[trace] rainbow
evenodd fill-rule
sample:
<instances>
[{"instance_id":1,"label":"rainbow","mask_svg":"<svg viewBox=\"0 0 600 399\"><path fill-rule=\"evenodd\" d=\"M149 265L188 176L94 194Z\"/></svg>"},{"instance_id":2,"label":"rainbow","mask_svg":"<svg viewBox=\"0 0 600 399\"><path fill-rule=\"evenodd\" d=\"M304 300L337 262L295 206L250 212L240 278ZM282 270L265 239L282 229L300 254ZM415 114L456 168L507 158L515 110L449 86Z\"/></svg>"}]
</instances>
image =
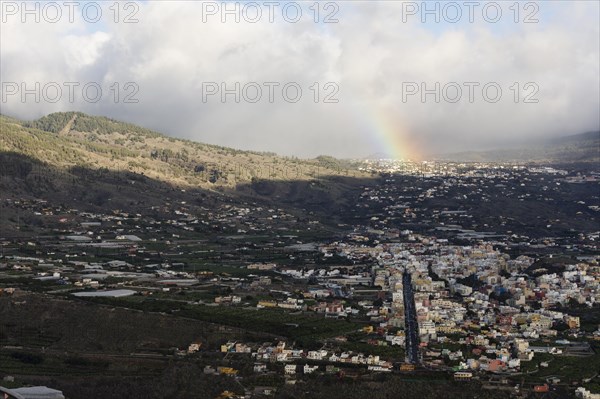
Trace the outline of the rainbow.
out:
<instances>
[{"instance_id":1,"label":"rainbow","mask_svg":"<svg viewBox=\"0 0 600 399\"><path fill-rule=\"evenodd\" d=\"M393 110L379 108L367 113L362 112L354 114L361 116L361 126L367 133L369 137L374 143L379 152L387 155L390 159L401 160L418 160L421 158L417 143L411 139L412 133L399 116L395 116Z\"/></svg>"}]
</instances>

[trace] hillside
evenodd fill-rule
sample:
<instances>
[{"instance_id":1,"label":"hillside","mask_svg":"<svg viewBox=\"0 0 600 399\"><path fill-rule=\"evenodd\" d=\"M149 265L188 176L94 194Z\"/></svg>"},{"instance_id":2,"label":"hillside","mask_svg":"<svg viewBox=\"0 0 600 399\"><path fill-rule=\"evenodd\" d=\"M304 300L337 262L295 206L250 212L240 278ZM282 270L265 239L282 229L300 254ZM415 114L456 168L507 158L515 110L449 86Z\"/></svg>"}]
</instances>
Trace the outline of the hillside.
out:
<instances>
[{"instance_id":1,"label":"hillside","mask_svg":"<svg viewBox=\"0 0 600 399\"><path fill-rule=\"evenodd\" d=\"M456 161L485 162L502 162L506 161L533 162L549 162L553 163L572 162L583 162L596 163L600 162L600 131L596 131L563 137L523 146L521 148L503 149L484 151L472 151L438 155L436 158L443 160Z\"/></svg>"},{"instance_id":2,"label":"hillside","mask_svg":"<svg viewBox=\"0 0 600 399\"><path fill-rule=\"evenodd\" d=\"M368 179L346 162L323 156L313 160L303 160L280 157L275 154L244 151L173 138L133 125L105 118L76 113L55 113L32 122L24 122L0 115L0 210L1 232L4 236L29 234L51 228L58 220L18 210L22 201L44 201L48 204L88 212L126 212L134 214L161 213L163 218L179 206L189 207L193 214L206 215L208 210L218 211L234 205L255 208L263 206L284 208L303 219L312 211L333 226L336 222L334 214L339 216L342 208Z\"/></svg>"},{"instance_id":3,"label":"hillside","mask_svg":"<svg viewBox=\"0 0 600 399\"><path fill-rule=\"evenodd\" d=\"M144 128L103 117L97 117L75 112L51 114L32 122L21 122L4 116L0 117L0 151L18 153L41 161L55 167L64 169L74 167L98 170L104 168L113 171L128 171L179 186L196 187L213 190L264 179L278 181L305 181L325 176L347 175L350 170L333 158L323 157L313 160L302 160L280 157L273 153L244 151L168 137Z\"/></svg>"}]
</instances>

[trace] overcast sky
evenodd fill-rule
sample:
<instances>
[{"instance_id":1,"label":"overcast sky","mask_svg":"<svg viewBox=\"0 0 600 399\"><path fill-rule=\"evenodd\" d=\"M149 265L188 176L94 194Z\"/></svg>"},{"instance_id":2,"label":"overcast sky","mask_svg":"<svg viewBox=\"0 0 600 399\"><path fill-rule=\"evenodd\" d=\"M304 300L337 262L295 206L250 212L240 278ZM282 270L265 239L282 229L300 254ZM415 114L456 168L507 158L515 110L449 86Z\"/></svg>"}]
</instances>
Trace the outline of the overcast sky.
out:
<instances>
[{"instance_id":1,"label":"overcast sky","mask_svg":"<svg viewBox=\"0 0 600 399\"><path fill-rule=\"evenodd\" d=\"M40 10L37 23L35 14L24 14L21 2L2 1L0 43L1 113L30 120L52 112L76 110L132 122L173 136L244 149L261 150L305 157L327 154L342 157L361 157L380 152L409 157L431 153L506 146L519 142L600 129L600 106L599 1L572 1L520 2L516 8L512 1L480 2L473 7L465 3L428 2L430 13L424 13L421 2L379 1L320 2L318 15L312 2L267 4L229 3L230 14L224 14L225 3L182 1L119 2L102 2L102 16L96 17L95 3L82 2L73 10L59 2ZM23 97L23 88L35 91L38 82L40 98L31 93ZM67 82L76 82L71 99ZM102 88L102 96L96 95L94 83ZM230 92L222 99L223 83ZM83 86L87 84L88 99L84 99ZM61 97L55 90L62 86ZM257 100L258 88L263 96Z\"/></svg>"}]
</instances>

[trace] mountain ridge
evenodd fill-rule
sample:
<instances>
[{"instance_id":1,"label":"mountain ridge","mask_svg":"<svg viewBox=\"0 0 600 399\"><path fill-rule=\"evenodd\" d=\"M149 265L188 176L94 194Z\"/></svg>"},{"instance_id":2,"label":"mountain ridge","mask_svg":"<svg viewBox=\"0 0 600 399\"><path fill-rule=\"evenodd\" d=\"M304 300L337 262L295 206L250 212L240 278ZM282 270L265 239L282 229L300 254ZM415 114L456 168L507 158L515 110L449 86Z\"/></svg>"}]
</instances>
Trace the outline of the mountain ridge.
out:
<instances>
[{"instance_id":1,"label":"mountain ridge","mask_svg":"<svg viewBox=\"0 0 600 399\"><path fill-rule=\"evenodd\" d=\"M349 195L371 180L371 175L352 168L348 162L325 156L309 160L281 157L271 153L260 153L238 150L173 138L146 129L105 118L93 117L84 114L62 113L30 122L24 122L0 115L0 220L4 234L25 234L25 230L19 230L19 219L31 227L41 222L39 217L29 215L27 220L18 217L14 205L24 201L40 201L82 211L103 213L107 211L134 213L171 212L181 206L190 207L197 215L234 205L258 204L267 208L284 208L304 219L313 212L327 216L328 223L335 225L333 214L340 211L341 206L350 200Z\"/></svg>"},{"instance_id":2,"label":"mountain ridge","mask_svg":"<svg viewBox=\"0 0 600 399\"><path fill-rule=\"evenodd\" d=\"M546 162L550 163L565 162L600 162L600 131L590 131L582 133L560 137L555 137L549 140L513 148L484 150L478 151L464 151L445 154L438 154L433 157L437 160L443 161L486 162L508 162L512 161L525 162Z\"/></svg>"},{"instance_id":3,"label":"mountain ridge","mask_svg":"<svg viewBox=\"0 0 600 399\"><path fill-rule=\"evenodd\" d=\"M59 167L79 166L93 168L107 168L113 170L125 170L183 186L199 186L207 188L232 187L237 184L261 179L274 180L310 180L325 176L358 174L357 170L351 170L347 162L326 156L308 160L279 156L271 152L261 152L241 150L171 137L131 124L104 117L92 116L78 112L52 113L34 121L24 122L5 116L0 116L0 127L3 133L0 139L0 150L21 153Z\"/></svg>"}]
</instances>

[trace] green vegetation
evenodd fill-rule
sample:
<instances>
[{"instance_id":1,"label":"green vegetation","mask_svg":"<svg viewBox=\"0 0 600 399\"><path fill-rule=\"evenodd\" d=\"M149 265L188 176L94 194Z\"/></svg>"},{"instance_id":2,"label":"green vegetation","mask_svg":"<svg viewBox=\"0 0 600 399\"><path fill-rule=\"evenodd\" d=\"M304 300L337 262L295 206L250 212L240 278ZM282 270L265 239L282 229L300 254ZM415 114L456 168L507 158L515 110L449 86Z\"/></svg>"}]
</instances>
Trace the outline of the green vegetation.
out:
<instances>
[{"instance_id":1,"label":"green vegetation","mask_svg":"<svg viewBox=\"0 0 600 399\"><path fill-rule=\"evenodd\" d=\"M36 365L41 363L45 360L44 359L43 357L35 354L20 352L13 352L9 355L13 358L23 363L32 364Z\"/></svg>"},{"instance_id":2,"label":"green vegetation","mask_svg":"<svg viewBox=\"0 0 600 399\"><path fill-rule=\"evenodd\" d=\"M582 378L588 378L594 375L600 368L600 354L596 354L588 357L564 356L554 356L553 359L549 360L547 368L540 368L539 372L535 374L537 377L558 376L569 381L581 381Z\"/></svg>"},{"instance_id":3,"label":"green vegetation","mask_svg":"<svg viewBox=\"0 0 600 399\"><path fill-rule=\"evenodd\" d=\"M54 133L59 133L68 123L74 116L83 115L82 113L72 112L61 112L48 115L34 121L24 123L24 126L27 127Z\"/></svg>"},{"instance_id":4,"label":"green vegetation","mask_svg":"<svg viewBox=\"0 0 600 399\"><path fill-rule=\"evenodd\" d=\"M583 385L587 388L596 393L600 393L600 386L595 379L588 383L583 383L584 379L592 377L597 374L600 369L600 343L593 341L592 346L595 352L592 356L573 356L542 354L535 354L534 359L528 362L521 362L522 369L525 373L524 378L529 381L535 383L541 383L550 377L557 377L562 381L570 384L575 382L579 385ZM547 363L548 367L541 367L540 363Z\"/></svg>"},{"instance_id":5,"label":"green vegetation","mask_svg":"<svg viewBox=\"0 0 600 399\"><path fill-rule=\"evenodd\" d=\"M72 130L83 132L102 134L108 134L116 132L131 133L148 137L158 137L160 134L144 128L135 125L117 121L109 118L98 116L92 116L79 112L56 112L48 115L34 121L23 123L27 127L54 133L59 133L73 118Z\"/></svg>"},{"instance_id":6,"label":"green vegetation","mask_svg":"<svg viewBox=\"0 0 600 399\"><path fill-rule=\"evenodd\" d=\"M320 316L311 314L292 314L280 309L261 309L215 306L189 305L184 302L168 300L140 300L136 298L94 298L89 300L94 302L126 307L152 312L163 312L203 321L214 322L247 330L281 336L300 342L308 342L338 335L358 329L358 324L350 322L324 318Z\"/></svg>"},{"instance_id":7,"label":"green vegetation","mask_svg":"<svg viewBox=\"0 0 600 399\"><path fill-rule=\"evenodd\" d=\"M309 181L334 176L346 176L358 173L352 165L327 157L311 160L300 160L295 158L279 157L273 153L238 150L168 137L141 127L103 117L91 116L78 112L53 113L32 122L22 122L6 117L0 118L0 151L21 155L28 164L36 163L38 175L41 170L46 178L49 170L55 168L67 179L76 174L90 175L92 170L102 170L121 173L129 172L177 185L212 188L234 187L254 181L288 181L292 180ZM311 190L330 190L330 185L324 186L314 183ZM273 187L269 187L268 193L250 192L246 194L273 195ZM23 178L33 173L30 167L18 176ZM293 191L295 187L280 187L285 188Z\"/></svg>"},{"instance_id":8,"label":"green vegetation","mask_svg":"<svg viewBox=\"0 0 600 399\"><path fill-rule=\"evenodd\" d=\"M77 356L70 356L63 361L69 366L83 368L88 367L92 367L101 369L105 369L109 367L110 362L103 360L91 360L83 357Z\"/></svg>"}]
</instances>

